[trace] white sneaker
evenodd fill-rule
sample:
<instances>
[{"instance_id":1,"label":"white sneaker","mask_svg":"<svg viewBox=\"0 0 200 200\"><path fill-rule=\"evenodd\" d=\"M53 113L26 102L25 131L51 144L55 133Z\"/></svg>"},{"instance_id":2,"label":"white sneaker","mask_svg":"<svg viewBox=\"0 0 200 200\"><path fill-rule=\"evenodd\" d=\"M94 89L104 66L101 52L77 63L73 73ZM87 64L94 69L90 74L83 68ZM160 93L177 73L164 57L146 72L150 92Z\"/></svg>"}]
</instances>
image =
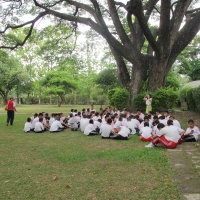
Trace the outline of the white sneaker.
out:
<instances>
[{"instance_id":1,"label":"white sneaker","mask_svg":"<svg viewBox=\"0 0 200 200\"><path fill-rule=\"evenodd\" d=\"M156 146L151 143L150 143L144 147L151 148Z\"/></svg>"}]
</instances>

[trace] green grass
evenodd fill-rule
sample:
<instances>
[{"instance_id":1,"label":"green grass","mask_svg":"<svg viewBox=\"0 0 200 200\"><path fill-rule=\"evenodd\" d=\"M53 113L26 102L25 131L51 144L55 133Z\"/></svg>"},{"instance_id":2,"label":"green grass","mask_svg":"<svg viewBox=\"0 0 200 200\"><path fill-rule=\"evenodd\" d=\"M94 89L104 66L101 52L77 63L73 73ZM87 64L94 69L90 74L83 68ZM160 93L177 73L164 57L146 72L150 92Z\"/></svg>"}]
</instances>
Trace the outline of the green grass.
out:
<instances>
[{"instance_id":1,"label":"green grass","mask_svg":"<svg viewBox=\"0 0 200 200\"><path fill-rule=\"evenodd\" d=\"M179 199L179 196L176 183L173 178L173 174L169 160L164 148L148 149L144 148L145 143L141 143L138 136L131 136L130 141L124 141L102 140L99 136L89 137L85 136L80 132L72 132L66 129L63 133L52 134L48 132L42 134L28 133L23 133L23 126L26 119L30 114L41 111L54 112L68 112L73 107L80 109L87 106L63 106L60 108L52 106L18 106L19 113L16 113L14 126L5 126L5 121L6 115L0 114L0 152L0 180L1 184L0 191L0 199L4 200L11 199L16 199L25 200L30 199L41 200L46 199L50 200L83 199L100 199L104 200L109 199L131 199L135 200L144 199L167 199ZM65 187L68 185L72 186L69 188ZM57 176L57 180L52 179Z\"/></svg>"}]
</instances>

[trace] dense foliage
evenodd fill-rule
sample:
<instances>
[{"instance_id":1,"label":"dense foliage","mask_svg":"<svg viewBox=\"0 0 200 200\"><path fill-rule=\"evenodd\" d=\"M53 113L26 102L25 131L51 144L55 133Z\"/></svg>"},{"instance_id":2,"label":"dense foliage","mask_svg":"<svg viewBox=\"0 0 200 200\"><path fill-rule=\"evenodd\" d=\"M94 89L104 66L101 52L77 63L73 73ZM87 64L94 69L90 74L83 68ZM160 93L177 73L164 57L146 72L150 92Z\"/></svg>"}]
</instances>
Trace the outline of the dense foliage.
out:
<instances>
[{"instance_id":1,"label":"dense foliage","mask_svg":"<svg viewBox=\"0 0 200 200\"><path fill-rule=\"evenodd\" d=\"M128 91L124 88L114 88L116 89L109 90L108 93L108 97L110 105L111 105L118 108L119 110L123 110L123 108L125 108L129 107L129 95Z\"/></svg>"}]
</instances>

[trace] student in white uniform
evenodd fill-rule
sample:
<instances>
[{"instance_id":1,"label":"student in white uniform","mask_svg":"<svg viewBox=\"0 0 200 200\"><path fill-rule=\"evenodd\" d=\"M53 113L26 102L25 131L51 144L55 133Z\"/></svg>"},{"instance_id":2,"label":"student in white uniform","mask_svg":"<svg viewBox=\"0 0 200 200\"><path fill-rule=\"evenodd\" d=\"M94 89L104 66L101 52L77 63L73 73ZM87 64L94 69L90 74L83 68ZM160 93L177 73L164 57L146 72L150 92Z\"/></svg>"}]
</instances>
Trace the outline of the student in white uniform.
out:
<instances>
[{"instance_id":1,"label":"student in white uniform","mask_svg":"<svg viewBox=\"0 0 200 200\"><path fill-rule=\"evenodd\" d=\"M69 118L68 123L72 131L77 131L78 127L78 123L77 119L72 115L74 114L70 114L70 120Z\"/></svg>"},{"instance_id":2,"label":"student in white uniform","mask_svg":"<svg viewBox=\"0 0 200 200\"><path fill-rule=\"evenodd\" d=\"M167 125L167 121L169 121L165 118L166 117L162 115L162 116L159 117L159 122L165 125L166 126Z\"/></svg>"},{"instance_id":3,"label":"student in white uniform","mask_svg":"<svg viewBox=\"0 0 200 200\"><path fill-rule=\"evenodd\" d=\"M191 119L189 120L188 121L188 127L185 133L182 137L182 140L186 142L194 142L198 141L198 136L200 133L199 129L198 127L194 125L194 121Z\"/></svg>"},{"instance_id":4,"label":"student in white uniform","mask_svg":"<svg viewBox=\"0 0 200 200\"><path fill-rule=\"evenodd\" d=\"M161 116L163 115L159 112L161 111L156 111L156 116L159 118Z\"/></svg>"},{"instance_id":5,"label":"student in white uniform","mask_svg":"<svg viewBox=\"0 0 200 200\"><path fill-rule=\"evenodd\" d=\"M34 115L29 118L31 118L31 122L33 122L33 121L37 116L38 118L38 114L36 112Z\"/></svg>"},{"instance_id":6,"label":"student in white uniform","mask_svg":"<svg viewBox=\"0 0 200 200\"><path fill-rule=\"evenodd\" d=\"M168 121L170 117L170 116L168 111L165 111L164 114L166 120Z\"/></svg>"},{"instance_id":7,"label":"student in white uniform","mask_svg":"<svg viewBox=\"0 0 200 200\"><path fill-rule=\"evenodd\" d=\"M109 118L107 121L107 123L101 126L100 131L101 137L104 139L110 138L111 135L112 137L113 133L113 128L111 124L112 124L112 119Z\"/></svg>"},{"instance_id":8,"label":"student in white uniform","mask_svg":"<svg viewBox=\"0 0 200 200\"><path fill-rule=\"evenodd\" d=\"M157 134L159 131L157 127L158 123L159 125L159 120L155 120L153 123L153 127L152 132L153 135Z\"/></svg>"},{"instance_id":9,"label":"student in white uniform","mask_svg":"<svg viewBox=\"0 0 200 200\"><path fill-rule=\"evenodd\" d=\"M139 120L138 118L139 122L142 122L143 121L145 116L141 111L141 110L138 109L137 112L138 117L139 115Z\"/></svg>"},{"instance_id":10,"label":"student in white uniform","mask_svg":"<svg viewBox=\"0 0 200 200\"><path fill-rule=\"evenodd\" d=\"M43 122L43 118L39 118L39 122L38 120L35 124L34 132L36 133L40 133L44 132L45 128L44 130L44 126L42 122Z\"/></svg>"},{"instance_id":11,"label":"student in white uniform","mask_svg":"<svg viewBox=\"0 0 200 200\"><path fill-rule=\"evenodd\" d=\"M58 114L56 119L52 124L50 128L50 132L59 132L63 131L65 127L63 126L62 125L60 121L60 118Z\"/></svg>"},{"instance_id":12,"label":"student in white uniform","mask_svg":"<svg viewBox=\"0 0 200 200\"><path fill-rule=\"evenodd\" d=\"M172 116L171 115L169 119L173 121L173 125L179 128L181 128L181 126L178 120L174 119L176 118Z\"/></svg>"},{"instance_id":13,"label":"student in white uniform","mask_svg":"<svg viewBox=\"0 0 200 200\"><path fill-rule=\"evenodd\" d=\"M158 124L159 133L153 136L153 139L151 143L145 146L146 147L155 147L156 144L160 143L167 148L172 149L176 148L180 143L181 139L180 135L177 129L177 127L173 126L173 124L172 120L168 120L167 125L165 128L163 124Z\"/></svg>"},{"instance_id":14,"label":"student in white uniform","mask_svg":"<svg viewBox=\"0 0 200 200\"><path fill-rule=\"evenodd\" d=\"M93 122L94 128L95 131L96 129L99 133L101 127L101 123L102 121L103 120L99 119L96 121L93 120L94 124Z\"/></svg>"},{"instance_id":15,"label":"student in white uniform","mask_svg":"<svg viewBox=\"0 0 200 200\"><path fill-rule=\"evenodd\" d=\"M123 119L120 117L116 122L113 127L115 133L118 133L120 128L121 125L122 127L123 123Z\"/></svg>"},{"instance_id":16,"label":"student in white uniform","mask_svg":"<svg viewBox=\"0 0 200 200\"><path fill-rule=\"evenodd\" d=\"M49 125L50 127L55 120L56 120L55 117L56 116L53 112L49 121Z\"/></svg>"},{"instance_id":17,"label":"student in white uniform","mask_svg":"<svg viewBox=\"0 0 200 200\"><path fill-rule=\"evenodd\" d=\"M129 138L129 134L130 134L132 130L124 126L120 126L120 128L118 134L113 136L110 136L111 139L124 140L128 140Z\"/></svg>"},{"instance_id":18,"label":"student in white uniform","mask_svg":"<svg viewBox=\"0 0 200 200\"><path fill-rule=\"evenodd\" d=\"M152 123L150 122L148 117L146 115L144 118L144 121L140 124L139 129L142 130L140 129L144 128L144 123L147 122L148 123L150 128L152 127Z\"/></svg>"},{"instance_id":19,"label":"student in white uniform","mask_svg":"<svg viewBox=\"0 0 200 200\"><path fill-rule=\"evenodd\" d=\"M91 118L89 121L89 124L85 127L84 134L88 136L92 136L100 134L95 130L94 131L94 126L93 121Z\"/></svg>"},{"instance_id":20,"label":"student in white uniform","mask_svg":"<svg viewBox=\"0 0 200 200\"><path fill-rule=\"evenodd\" d=\"M83 133L86 127L89 123L90 119L90 115L86 116L84 113L83 118L81 121L81 130Z\"/></svg>"},{"instance_id":21,"label":"student in white uniform","mask_svg":"<svg viewBox=\"0 0 200 200\"><path fill-rule=\"evenodd\" d=\"M127 120L124 125L125 126L130 129L132 130L130 134L135 134L136 132L135 127L136 129L136 126L134 122L130 120L133 120L129 117L128 116Z\"/></svg>"},{"instance_id":22,"label":"student in white uniform","mask_svg":"<svg viewBox=\"0 0 200 200\"><path fill-rule=\"evenodd\" d=\"M147 121L146 123L145 121L144 126L140 131L140 140L143 142L151 142L153 138L152 135L152 128L149 127L149 123Z\"/></svg>"},{"instance_id":23,"label":"student in white uniform","mask_svg":"<svg viewBox=\"0 0 200 200\"><path fill-rule=\"evenodd\" d=\"M33 131L33 127L31 122L31 118L27 118L27 121L24 126L24 132L28 133L29 132Z\"/></svg>"}]
</instances>

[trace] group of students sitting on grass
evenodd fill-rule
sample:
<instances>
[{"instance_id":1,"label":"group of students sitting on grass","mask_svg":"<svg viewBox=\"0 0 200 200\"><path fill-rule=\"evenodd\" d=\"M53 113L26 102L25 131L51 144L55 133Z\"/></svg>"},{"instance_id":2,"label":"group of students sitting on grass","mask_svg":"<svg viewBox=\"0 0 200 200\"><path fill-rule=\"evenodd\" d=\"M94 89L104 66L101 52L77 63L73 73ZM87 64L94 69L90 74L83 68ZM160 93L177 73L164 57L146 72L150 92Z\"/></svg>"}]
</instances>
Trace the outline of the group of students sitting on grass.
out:
<instances>
[{"instance_id":1,"label":"group of students sitting on grass","mask_svg":"<svg viewBox=\"0 0 200 200\"><path fill-rule=\"evenodd\" d=\"M188 127L185 132L181 127L179 121L172 116L170 116L168 111L165 111L163 116L158 110L154 117L151 111L145 115L139 110L134 114L126 109L121 112L116 107L114 111L110 106L104 110L101 108L98 113L92 105L91 108L86 109L82 109L82 112L72 109L69 115L66 118L63 113L52 113L51 118L47 115L49 114L44 112L37 114L36 112L33 117L27 118L24 128L24 132L29 132L33 131L37 133L41 133L48 130L53 133L62 131L69 127L72 131L76 131L79 129L87 136L97 135L101 135L102 139L107 139L128 140L130 134L136 134L140 136L140 140L144 142L151 142L144 147L155 147L159 142L163 145L168 148L175 148L183 141L190 142L198 140L198 136L200 132L198 127L194 125L194 122L191 118L188 122Z\"/></svg>"}]
</instances>

